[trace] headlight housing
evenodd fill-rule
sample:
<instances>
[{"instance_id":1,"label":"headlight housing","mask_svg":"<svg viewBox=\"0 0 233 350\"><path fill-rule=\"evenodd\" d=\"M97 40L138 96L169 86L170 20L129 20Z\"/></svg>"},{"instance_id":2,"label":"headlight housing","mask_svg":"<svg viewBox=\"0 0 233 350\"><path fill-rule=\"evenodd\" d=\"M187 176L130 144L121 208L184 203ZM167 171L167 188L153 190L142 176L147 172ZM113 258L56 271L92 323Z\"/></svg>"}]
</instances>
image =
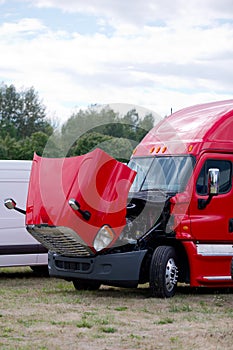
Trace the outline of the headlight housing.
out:
<instances>
[{"instance_id":1,"label":"headlight housing","mask_svg":"<svg viewBox=\"0 0 233 350\"><path fill-rule=\"evenodd\" d=\"M101 227L96 236L93 245L94 249L98 252L105 248L111 243L114 238L114 234L112 229L107 225L105 225Z\"/></svg>"}]
</instances>

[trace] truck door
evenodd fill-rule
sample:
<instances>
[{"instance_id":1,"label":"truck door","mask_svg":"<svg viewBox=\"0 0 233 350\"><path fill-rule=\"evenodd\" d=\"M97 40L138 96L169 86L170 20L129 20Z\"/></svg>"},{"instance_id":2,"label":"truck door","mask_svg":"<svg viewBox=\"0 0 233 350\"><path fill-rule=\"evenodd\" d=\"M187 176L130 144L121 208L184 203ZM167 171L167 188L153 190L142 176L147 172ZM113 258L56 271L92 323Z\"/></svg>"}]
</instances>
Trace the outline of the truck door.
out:
<instances>
[{"instance_id":1,"label":"truck door","mask_svg":"<svg viewBox=\"0 0 233 350\"><path fill-rule=\"evenodd\" d=\"M192 262L193 268L198 279L204 283L215 283L229 279L230 275L230 262L233 255L233 199L232 172L233 156L220 154L205 154L198 163L195 172L193 187L193 194L190 206L191 234L194 239L197 254ZM208 199L208 170L211 168L217 168L220 172L220 176L219 191L218 195L212 197L211 201L202 209L198 204L199 201Z\"/></svg>"}]
</instances>

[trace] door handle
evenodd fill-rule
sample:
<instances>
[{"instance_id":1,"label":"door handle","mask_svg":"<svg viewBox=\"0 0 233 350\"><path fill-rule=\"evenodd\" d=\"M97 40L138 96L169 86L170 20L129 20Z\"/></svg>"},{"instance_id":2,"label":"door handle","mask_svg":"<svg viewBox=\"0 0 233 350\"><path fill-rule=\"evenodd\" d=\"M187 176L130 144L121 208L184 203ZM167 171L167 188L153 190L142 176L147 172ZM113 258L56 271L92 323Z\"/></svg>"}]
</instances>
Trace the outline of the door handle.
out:
<instances>
[{"instance_id":1,"label":"door handle","mask_svg":"<svg viewBox=\"0 0 233 350\"><path fill-rule=\"evenodd\" d=\"M232 233L233 231L233 218L229 219L229 232Z\"/></svg>"}]
</instances>

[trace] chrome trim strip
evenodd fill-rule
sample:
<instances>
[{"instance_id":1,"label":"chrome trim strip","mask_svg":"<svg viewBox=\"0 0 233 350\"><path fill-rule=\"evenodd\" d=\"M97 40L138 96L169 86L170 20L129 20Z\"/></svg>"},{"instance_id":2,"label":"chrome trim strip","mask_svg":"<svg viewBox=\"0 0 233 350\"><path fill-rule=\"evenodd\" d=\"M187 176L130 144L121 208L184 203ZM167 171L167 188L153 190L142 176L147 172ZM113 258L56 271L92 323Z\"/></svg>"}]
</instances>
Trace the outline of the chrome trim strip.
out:
<instances>
[{"instance_id":1,"label":"chrome trim strip","mask_svg":"<svg viewBox=\"0 0 233 350\"><path fill-rule=\"evenodd\" d=\"M217 280L232 280L231 276L203 276L203 278L209 280L214 280L212 281Z\"/></svg>"},{"instance_id":2,"label":"chrome trim strip","mask_svg":"<svg viewBox=\"0 0 233 350\"><path fill-rule=\"evenodd\" d=\"M197 243L196 246L198 255L207 256L232 256L233 258L233 244L201 244Z\"/></svg>"}]
</instances>

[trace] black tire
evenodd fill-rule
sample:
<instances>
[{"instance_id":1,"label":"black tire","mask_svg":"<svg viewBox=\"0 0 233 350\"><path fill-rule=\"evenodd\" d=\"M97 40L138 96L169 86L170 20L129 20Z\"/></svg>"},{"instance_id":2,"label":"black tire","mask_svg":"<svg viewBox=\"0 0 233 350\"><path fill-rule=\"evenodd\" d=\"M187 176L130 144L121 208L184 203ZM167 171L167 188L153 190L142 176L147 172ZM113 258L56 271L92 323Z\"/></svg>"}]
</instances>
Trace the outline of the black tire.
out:
<instances>
[{"instance_id":1,"label":"black tire","mask_svg":"<svg viewBox=\"0 0 233 350\"><path fill-rule=\"evenodd\" d=\"M170 246L160 246L155 249L152 258L150 268L150 287L151 293L153 297L166 298L173 297L176 291L178 275L177 260L176 253L174 248Z\"/></svg>"},{"instance_id":2,"label":"black tire","mask_svg":"<svg viewBox=\"0 0 233 350\"><path fill-rule=\"evenodd\" d=\"M101 284L100 282L96 281L88 280L76 279L72 281L75 288L75 289L80 291L83 290L98 290Z\"/></svg>"}]
</instances>

